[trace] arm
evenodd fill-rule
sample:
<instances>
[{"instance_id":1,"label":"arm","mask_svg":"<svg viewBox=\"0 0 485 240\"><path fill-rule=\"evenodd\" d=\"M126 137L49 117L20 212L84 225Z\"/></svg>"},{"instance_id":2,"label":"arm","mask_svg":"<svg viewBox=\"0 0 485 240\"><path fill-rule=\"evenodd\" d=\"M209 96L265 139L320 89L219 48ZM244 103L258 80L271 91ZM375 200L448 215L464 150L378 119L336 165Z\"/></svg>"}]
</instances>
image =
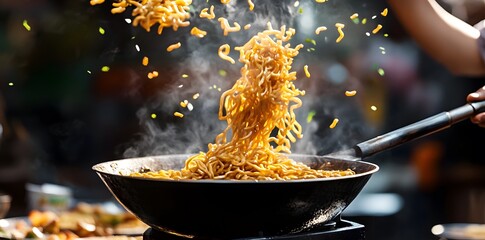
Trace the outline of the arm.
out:
<instances>
[{"instance_id":1,"label":"arm","mask_svg":"<svg viewBox=\"0 0 485 240\"><path fill-rule=\"evenodd\" d=\"M465 22L445 11L435 0L388 0L389 5L396 15L398 19L409 33L427 54L442 64L453 73L457 75L466 75L470 76L485 75L485 64L480 54L480 50L477 41L481 32Z\"/></svg>"}]
</instances>

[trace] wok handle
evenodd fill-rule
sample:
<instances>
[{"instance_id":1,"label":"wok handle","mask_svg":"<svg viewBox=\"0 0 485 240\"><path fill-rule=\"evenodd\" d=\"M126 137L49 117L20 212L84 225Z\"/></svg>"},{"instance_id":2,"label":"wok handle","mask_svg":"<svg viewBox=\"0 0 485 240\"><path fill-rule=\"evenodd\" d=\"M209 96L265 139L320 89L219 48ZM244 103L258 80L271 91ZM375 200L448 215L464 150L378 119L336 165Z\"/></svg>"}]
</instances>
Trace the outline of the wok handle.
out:
<instances>
[{"instance_id":1,"label":"wok handle","mask_svg":"<svg viewBox=\"0 0 485 240\"><path fill-rule=\"evenodd\" d=\"M477 114L485 111L485 101L476 102L470 103L447 112L443 112L420 121L379 136L358 144L354 147L358 157L363 158L368 157L380 152L419 138L445 129L456 123L460 122Z\"/></svg>"}]
</instances>

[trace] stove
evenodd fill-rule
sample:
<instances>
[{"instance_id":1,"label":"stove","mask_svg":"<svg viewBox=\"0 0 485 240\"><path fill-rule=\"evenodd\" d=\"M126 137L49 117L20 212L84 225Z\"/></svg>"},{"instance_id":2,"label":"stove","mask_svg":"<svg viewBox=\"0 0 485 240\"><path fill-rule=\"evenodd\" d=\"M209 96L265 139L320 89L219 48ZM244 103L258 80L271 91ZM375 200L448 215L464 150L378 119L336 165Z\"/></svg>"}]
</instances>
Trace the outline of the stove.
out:
<instances>
[{"instance_id":1,"label":"stove","mask_svg":"<svg viewBox=\"0 0 485 240\"><path fill-rule=\"evenodd\" d=\"M358 223L340 219L340 220L328 223L315 229L310 230L298 233L279 236L267 237L239 238L238 240L265 240L269 239L274 240L330 240L336 239L341 240L365 240L365 226ZM189 238L174 235L150 228L143 233L143 240L186 240ZM203 238L195 237L189 239L196 240L219 240L221 239Z\"/></svg>"}]
</instances>

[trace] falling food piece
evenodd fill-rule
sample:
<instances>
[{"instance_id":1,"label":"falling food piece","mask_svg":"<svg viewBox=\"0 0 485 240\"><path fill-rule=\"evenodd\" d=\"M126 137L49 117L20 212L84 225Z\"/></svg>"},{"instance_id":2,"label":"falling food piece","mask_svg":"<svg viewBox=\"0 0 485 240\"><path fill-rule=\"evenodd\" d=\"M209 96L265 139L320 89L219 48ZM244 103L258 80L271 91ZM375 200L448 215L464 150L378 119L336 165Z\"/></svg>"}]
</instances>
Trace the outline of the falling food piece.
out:
<instances>
[{"instance_id":1,"label":"falling food piece","mask_svg":"<svg viewBox=\"0 0 485 240\"><path fill-rule=\"evenodd\" d=\"M373 105L371 107L372 112L373 111L377 111L377 107Z\"/></svg>"},{"instance_id":2,"label":"falling food piece","mask_svg":"<svg viewBox=\"0 0 485 240\"><path fill-rule=\"evenodd\" d=\"M221 0L221 3L224 4L228 4L231 0Z\"/></svg>"},{"instance_id":3,"label":"falling food piece","mask_svg":"<svg viewBox=\"0 0 485 240\"><path fill-rule=\"evenodd\" d=\"M136 43L135 48L137 51L138 52L140 52L140 48L138 44L137 45Z\"/></svg>"},{"instance_id":4,"label":"falling food piece","mask_svg":"<svg viewBox=\"0 0 485 240\"><path fill-rule=\"evenodd\" d=\"M357 91L353 90L351 91L346 91L345 94L346 96L351 97L356 95Z\"/></svg>"},{"instance_id":5,"label":"falling food piece","mask_svg":"<svg viewBox=\"0 0 485 240\"><path fill-rule=\"evenodd\" d=\"M365 18L362 20L362 24L364 24L364 26L367 22L367 18Z\"/></svg>"},{"instance_id":6,"label":"falling food piece","mask_svg":"<svg viewBox=\"0 0 485 240\"><path fill-rule=\"evenodd\" d=\"M375 34L379 32L382 28L382 25L380 24L379 23L375 29L373 29L372 33Z\"/></svg>"},{"instance_id":7,"label":"falling food piece","mask_svg":"<svg viewBox=\"0 0 485 240\"><path fill-rule=\"evenodd\" d=\"M131 24L132 22L133 21L129 18L126 18L125 21L126 23Z\"/></svg>"},{"instance_id":8,"label":"falling food piece","mask_svg":"<svg viewBox=\"0 0 485 240\"><path fill-rule=\"evenodd\" d=\"M335 118L329 127L330 128L332 129L336 127L339 121L339 119L337 118Z\"/></svg>"},{"instance_id":9,"label":"falling food piece","mask_svg":"<svg viewBox=\"0 0 485 240\"><path fill-rule=\"evenodd\" d=\"M307 123L310 123L315 115L316 115L316 111L310 111L307 117Z\"/></svg>"},{"instance_id":10,"label":"falling food piece","mask_svg":"<svg viewBox=\"0 0 485 240\"><path fill-rule=\"evenodd\" d=\"M179 88L183 88L183 84L182 84L177 87Z\"/></svg>"},{"instance_id":11,"label":"falling food piece","mask_svg":"<svg viewBox=\"0 0 485 240\"><path fill-rule=\"evenodd\" d=\"M245 30L247 30L251 28L251 24L247 24L242 28Z\"/></svg>"},{"instance_id":12,"label":"falling food piece","mask_svg":"<svg viewBox=\"0 0 485 240\"><path fill-rule=\"evenodd\" d=\"M147 66L149 62L149 61L148 57L144 56L146 57L143 57L142 61L142 65L145 66Z\"/></svg>"},{"instance_id":13,"label":"falling food piece","mask_svg":"<svg viewBox=\"0 0 485 240\"><path fill-rule=\"evenodd\" d=\"M211 4L210 10L207 8L202 9L200 14L198 15L202 18L205 18L210 19L210 20L215 18L214 10L214 6L212 5ZM209 14L208 12L209 10Z\"/></svg>"},{"instance_id":14,"label":"falling food piece","mask_svg":"<svg viewBox=\"0 0 485 240\"><path fill-rule=\"evenodd\" d=\"M294 6L296 9L300 4L300 2L299 1L295 1Z\"/></svg>"},{"instance_id":15,"label":"falling food piece","mask_svg":"<svg viewBox=\"0 0 485 240\"><path fill-rule=\"evenodd\" d=\"M8 85L10 86L14 86L14 83L13 82L9 82Z\"/></svg>"},{"instance_id":16,"label":"falling food piece","mask_svg":"<svg viewBox=\"0 0 485 240\"><path fill-rule=\"evenodd\" d=\"M218 18L218 20L220 23L221 28L223 31L223 35L226 36L231 32L235 32L240 31L241 27L240 26L237 22L234 22L234 27L231 27L227 19L220 17L222 18Z\"/></svg>"},{"instance_id":17,"label":"falling food piece","mask_svg":"<svg viewBox=\"0 0 485 240\"><path fill-rule=\"evenodd\" d=\"M151 117L153 119L157 118L157 116L154 112L153 114L152 112Z\"/></svg>"},{"instance_id":18,"label":"falling food piece","mask_svg":"<svg viewBox=\"0 0 485 240\"><path fill-rule=\"evenodd\" d=\"M185 101L180 102L180 106L184 108L187 107L188 103L189 103L188 100L183 100Z\"/></svg>"},{"instance_id":19,"label":"falling food piece","mask_svg":"<svg viewBox=\"0 0 485 240\"><path fill-rule=\"evenodd\" d=\"M304 71L307 78L310 78L311 76L311 75L308 69L308 65L305 65L304 67Z\"/></svg>"},{"instance_id":20,"label":"falling food piece","mask_svg":"<svg viewBox=\"0 0 485 240\"><path fill-rule=\"evenodd\" d=\"M252 0L248 0L249 10L252 11L254 10L254 2L253 4Z\"/></svg>"},{"instance_id":21,"label":"falling food piece","mask_svg":"<svg viewBox=\"0 0 485 240\"><path fill-rule=\"evenodd\" d=\"M232 64L235 64L235 60L229 56L228 55L230 52L230 46L228 44L224 44L219 47L218 54L221 59L228 61Z\"/></svg>"},{"instance_id":22,"label":"falling food piece","mask_svg":"<svg viewBox=\"0 0 485 240\"><path fill-rule=\"evenodd\" d=\"M351 15L350 18L352 20L356 19L356 17L357 19L359 15L357 14L359 13L355 13Z\"/></svg>"},{"instance_id":23,"label":"falling food piece","mask_svg":"<svg viewBox=\"0 0 485 240\"><path fill-rule=\"evenodd\" d=\"M182 77L183 78L187 78L190 77L186 74L182 74L181 78Z\"/></svg>"},{"instance_id":24,"label":"falling food piece","mask_svg":"<svg viewBox=\"0 0 485 240\"><path fill-rule=\"evenodd\" d=\"M110 67L108 66L103 66L101 69L102 72L108 72L110 69Z\"/></svg>"},{"instance_id":25,"label":"falling food piece","mask_svg":"<svg viewBox=\"0 0 485 240\"><path fill-rule=\"evenodd\" d=\"M329 0L315 0L315 2L320 3L324 3L328 1Z\"/></svg>"},{"instance_id":26,"label":"falling food piece","mask_svg":"<svg viewBox=\"0 0 485 240\"><path fill-rule=\"evenodd\" d=\"M89 70L87 70L87 73L89 74L93 73Z\"/></svg>"},{"instance_id":27,"label":"falling food piece","mask_svg":"<svg viewBox=\"0 0 485 240\"><path fill-rule=\"evenodd\" d=\"M179 42L177 42L177 43L169 45L167 48L168 53L169 52L173 52L172 51L181 47L181 43Z\"/></svg>"},{"instance_id":28,"label":"falling food piece","mask_svg":"<svg viewBox=\"0 0 485 240\"><path fill-rule=\"evenodd\" d=\"M316 41L315 40L310 38L306 38L305 41L306 42L310 43L314 45L316 45Z\"/></svg>"},{"instance_id":29,"label":"falling food piece","mask_svg":"<svg viewBox=\"0 0 485 240\"><path fill-rule=\"evenodd\" d=\"M157 71L153 71L149 73L148 74L148 78L151 79L158 77L159 73Z\"/></svg>"},{"instance_id":30,"label":"falling food piece","mask_svg":"<svg viewBox=\"0 0 485 240\"><path fill-rule=\"evenodd\" d=\"M105 34L105 30L101 27L99 27L99 32L102 36L103 35Z\"/></svg>"},{"instance_id":31,"label":"falling food piece","mask_svg":"<svg viewBox=\"0 0 485 240\"><path fill-rule=\"evenodd\" d=\"M183 116L185 115L179 112L174 112L174 116L181 118L185 117Z\"/></svg>"},{"instance_id":32,"label":"falling food piece","mask_svg":"<svg viewBox=\"0 0 485 240\"><path fill-rule=\"evenodd\" d=\"M388 12L388 8L385 8L381 13L381 15L385 17L386 15L387 17Z\"/></svg>"},{"instance_id":33,"label":"falling food piece","mask_svg":"<svg viewBox=\"0 0 485 240\"><path fill-rule=\"evenodd\" d=\"M339 36L336 40L336 43L339 43L344 37L345 36L343 30L342 30L345 26L344 24L340 23L336 23L335 25L337 29L338 33L339 31Z\"/></svg>"},{"instance_id":34,"label":"falling food piece","mask_svg":"<svg viewBox=\"0 0 485 240\"><path fill-rule=\"evenodd\" d=\"M200 95L199 93L195 93L192 97L194 100L198 99Z\"/></svg>"},{"instance_id":35,"label":"falling food piece","mask_svg":"<svg viewBox=\"0 0 485 240\"><path fill-rule=\"evenodd\" d=\"M373 18L371 19L376 19L378 17L375 15L371 17Z\"/></svg>"},{"instance_id":36,"label":"falling food piece","mask_svg":"<svg viewBox=\"0 0 485 240\"><path fill-rule=\"evenodd\" d=\"M328 30L327 29L327 27L323 26L319 26L321 27L317 27L315 31L315 32L318 36L320 33L320 32Z\"/></svg>"},{"instance_id":37,"label":"falling food piece","mask_svg":"<svg viewBox=\"0 0 485 240\"><path fill-rule=\"evenodd\" d=\"M378 73L380 76L384 76L385 74L385 73L384 69L380 68L378 69Z\"/></svg>"},{"instance_id":38,"label":"falling food piece","mask_svg":"<svg viewBox=\"0 0 485 240\"><path fill-rule=\"evenodd\" d=\"M29 25L27 20L23 20L23 25L24 27L27 31L31 31L31 29L30 25Z\"/></svg>"},{"instance_id":39,"label":"falling food piece","mask_svg":"<svg viewBox=\"0 0 485 240\"><path fill-rule=\"evenodd\" d=\"M92 5L92 6L104 3L104 0L90 0L90 5Z\"/></svg>"},{"instance_id":40,"label":"falling food piece","mask_svg":"<svg viewBox=\"0 0 485 240\"><path fill-rule=\"evenodd\" d=\"M188 103L187 108L190 112L191 111L193 110L193 105L190 103Z\"/></svg>"},{"instance_id":41,"label":"falling food piece","mask_svg":"<svg viewBox=\"0 0 485 240\"><path fill-rule=\"evenodd\" d=\"M207 33L207 32L200 29L196 27L193 27L190 32L190 34L196 37L201 38L205 37Z\"/></svg>"},{"instance_id":42,"label":"falling food piece","mask_svg":"<svg viewBox=\"0 0 485 240\"><path fill-rule=\"evenodd\" d=\"M222 69L218 71L218 74L223 77L227 76L227 72L224 70Z\"/></svg>"}]
</instances>

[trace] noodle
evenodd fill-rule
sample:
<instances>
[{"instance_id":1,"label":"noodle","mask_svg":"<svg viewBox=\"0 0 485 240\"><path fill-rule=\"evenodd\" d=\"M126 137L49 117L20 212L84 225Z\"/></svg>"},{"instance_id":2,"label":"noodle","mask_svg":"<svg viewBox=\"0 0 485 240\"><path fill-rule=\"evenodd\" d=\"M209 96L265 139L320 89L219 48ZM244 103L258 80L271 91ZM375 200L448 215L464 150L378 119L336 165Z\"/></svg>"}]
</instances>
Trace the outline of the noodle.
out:
<instances>
[{"instance_id":1,"label":"noodle","mask_svg":"<svg viewBox=\"0 0 485 240\"><path fill-rule=\"evenodd\" d=\"M90 0L90 4L92 5L96 5L104 3L104 0Z\"/></svg>"},{"instance_id":2,"label":"noodle","mask_svg":"<svg viewBox=\"0 0 485 240\"><path fill-rule=\"evenodd\" d=\"M147 66L149 62L149 61L148 57L144 56L146 57L143 57L142 61L142 65L145 66Z\"/></svg>"},{"instance_id":3,"label":"noodle","mask_svg":"<svg viewBox=\"0 0 485 240\"><path fill-rule=\"evenodd\" d=\"M193 27L190 32L191 34L191 35L195 36L199 38L204 38L202 37L206 36L207 32L200 29L196 27Z\"/></svg>"},{"instance_id":4,"label":"noodle","mask_svg":"<svg viewBox=\"0 0 485 240\"><path fill-rule=\"evenodd\" d=\"M253 11L255 5L254 4L252 1L253 0L248 0L249 10L252 11Z\"/></svg>"},{"instance_id":5,"label":"noodle","mask_svg":"<svg viewBox=\"0 0 485 240\"><path fill-rule=\"evenodd\" d=\"M379 23L375 29L373 29L372 33L375 34L379 32L382 27L381 23L380 25Z\"/></svg>"},{"instance_id":6,"label":"noodle","mask_svg":"<svg viewBox=\"0 0 485 240\"><path fill-rule=\"evenodd\" d=\"M335 128L339 121L339 119L337 118L335 118L329 127L330 128L332 129Z\"/></svg>"},{"instance_id":7,"label":"noodle","mask_svg":"<svg viewBox=\"0 0 485 240\"><path fill-rule=\"evenodd\" d=\"M357 93L357 91L353 90L351 91L346 91L345 94L346 96L351 97L356 95Z\"/></svg>"},{"instance_id":8,"label":"noodle","mask_svg":"<svg viewBox=\"0 0 485 240\"><path fill-rule=\"evenodd\" d=\"M342 30L345 26L344 24L340 23L336 23L335 25L337 29L338 33L339 31L339 36L336 40L337 43L339 43L344 37L345 36L343 30Z\"/></svg>"},{"instance_id":9,"label":"noodle","mask_svg":"<svg viewBox=\"0 0 485 240\"><path fill-rule=\"evenodd\" d=\"M308 69L308 65L305 65L304 68L304 72L307 78L310 78L311 76L311 75Z\"/></svg>"},{"instance_id":10,"label":"noodle","mask_svg":"<svg viewBox=\"0 0 485 240\"><path fill-rule=\"evenodd\" d=\"M212 5L211 4L210 10L207 8L202 9L199 16L202 18L205 18L210 19L210 20L215 18L214 10L214 6ZM209 10L209 14L208 12Z\"/></svg>"},{"instance_id":11,"label":"noodle","mask_svg":"<svg viewBox=\"0 0 485 240\"><path fill-rule=\"evenodd\" d=\"M234 22L234 27L231 27L227 19L220 17L222 18L218 18L218 20L221 24L221 29L222 27L224 36L226 36L231 32L235 32L240 31L241 27L240 26L237 22Z\"/></svg>"},{"instance_id":12,"label":"noodle","mask_svg":"<svg viewBox=\"0 0 485 240\"><path fill-rule=\"evenodd\" d=\"M381 13L381 15L385 17L386 15L387 17L388 12L388 8L385 8Z\"/></svg>"},{"instance_id":13,"label":"noodle","mask_svg":"<svg viewBox=\"0 0 485 240\"><path fill-rule=\"evenodd\" d=\"M120 0L120 1L112 3L113 8L111 10L112 15L122 13L129 7L133 7L132 14L131 14L134 18L131 24L135 27L139 25L144 28L149 33L151 28L154 24L159 24L158 30L158 34L161 34L164 28L172 27L173 31L177 31L179 27L185 27L190 25L190 21L187 21L190 17L189 11L192 0ZM105 1L102 0L90 0L91 5L99 4Z\"/></svg>"},{"instance_id":14,"label":"noodle","mask_svg":"<svg viewBox=\"0 0 485 240\"><path fill-rule=\"evenodd\" d=\"M170 52L181 47L181 43L179 42L177 42L177 43L169 45L167 48L167 51Z\"/></svg>"},{"instance_id":15,"label":"noodle","mask_svg":"<svg viewBox=\"0 0 485 240\"><path fill-rule=\"evenodd\" d=\"M294 29L288 29L284 26L279 30L274 29L268 23L268 30L259 33L248 41L245 45L236 48L240 53L239 61L244 65L241 69L241 76L232 87L221 95L219 109L219 119L227 122L227 126L216 138L214 143L208 144L208 151L199 153L188 158L183 169L179 170L161 170L157 172L145 173L133 173L132 176L140 176L150 178L175 179L223 179L246 180L282 180L303 179L350 175L355 174L352 170L334 171L315 170L301 163L292 160L284 153L290 153L291 143L302 137L302 128L296 118L295 110L303 105L299 97L306 93L298 89L293 83L296 79L296 72L290 70L294 58L303 45L291 46L288 42L295 33Z\"/></svg>"},{"instance_id":16,"label":"noodle","mask_svg":"<svg viewBox=\"0 0 485 240\"><path fill-rule=\"evenodd\" d=\"M318 36L319 35L321 31L325 31L328 29L324 26L319 26L321 27L316 28L315 32Z\"/></svg>"},{"instance_id":17,"label":"noodle","mask_svg":"<svg viewBox=\"0 0 485 240\"><path fill-rule=\"evenodd\" d=\"M233 64L235 64L235 60L229 56L228 55L230 51L230 46L228 44L224 44L219 47L218 54L221 59L228 61Z\"/></svg>"}]
</instances>

